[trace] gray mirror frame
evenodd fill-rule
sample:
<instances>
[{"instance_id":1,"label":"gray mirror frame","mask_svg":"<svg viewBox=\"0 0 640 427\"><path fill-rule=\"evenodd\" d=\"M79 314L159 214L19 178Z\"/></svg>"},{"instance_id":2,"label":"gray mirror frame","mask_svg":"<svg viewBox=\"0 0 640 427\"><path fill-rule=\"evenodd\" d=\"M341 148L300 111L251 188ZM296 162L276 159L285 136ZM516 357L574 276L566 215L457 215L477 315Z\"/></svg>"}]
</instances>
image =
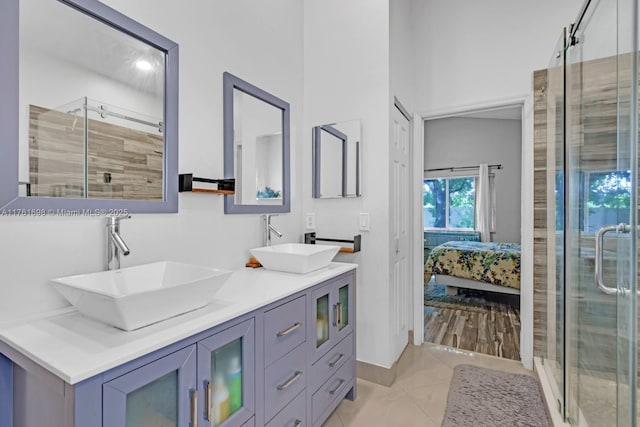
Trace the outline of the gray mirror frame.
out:
<instances>
[{"instance_id":1,"label":"gray mirror frame","mask_svg":"<svg viewBox=\"0 0 640 427\"><path fill-rule=\"evenodd\" d=\"M20 0L3 0L0 4L0 86L0 177L0 212L30 215L29 211L45 215L68 214L70 211L79 215L102 215L114 212L145 213L173 213L178 211L178 47L176 43L96 0L50 0L75 9L101 22L153 46L166 54L165 68L164 119L165 150L164 165L164 201L152 201L113 199L81 199L19 196L19 175L18 171L19 151L18 143L19 133L19 6Z\"/></svg>"},{"instance_id":2,"label":"gray mirror frame","mask_svg":"<svg viewBox=\"0 0 640 427\"><path fill-rule=\"evenodd\" d=\"M356 141L356 168L355 172L356 186L356 194L348 194L348 136L331 125L322 125L313 127L312 134L312 182L312 198L338 198L361 197L360 184L360 141ZM342 177L342 192L341 196L321 196L321 160L322 130L328 133L342 141L342 165L341 169Z\"/></svg>"},{"instance_id":3,"label":"gray mirror frame","mask_svg":"<svg viewBox=\"0 0 640 427\"><path fill-rule=\"evenodd\" d=\"M331 198L346 197L347 189L347 164L346 160L347 154L347 135L341 132L330 125L322 125L313 128L313 150L312 154L313 158L313 190L312 192L313 198L322 198L321 187L321 163L322 141L322 132L324 131L342 141L342 156L341 179L341 195L333 196L326 196L323 198Z\"/></svg>"},{"instance_id":4,"label":"gray mirror frame","mask_svg":"<svg viewBox=\"0 0 640 427\"><path fill-rule=\"evenodd\" d=\"M279 205L244 205L235 203L235 195L225 195L224 214L255 214L286 213L290 212L290 107L289 103L227 72L223 72L224 139L224 178L234 178L234 132L233 113L234 109L233 90L237 89L282 110L282 136L283 140L282 165L283 186L282 197L283 203Z\"/></svg>"}]
</instances>

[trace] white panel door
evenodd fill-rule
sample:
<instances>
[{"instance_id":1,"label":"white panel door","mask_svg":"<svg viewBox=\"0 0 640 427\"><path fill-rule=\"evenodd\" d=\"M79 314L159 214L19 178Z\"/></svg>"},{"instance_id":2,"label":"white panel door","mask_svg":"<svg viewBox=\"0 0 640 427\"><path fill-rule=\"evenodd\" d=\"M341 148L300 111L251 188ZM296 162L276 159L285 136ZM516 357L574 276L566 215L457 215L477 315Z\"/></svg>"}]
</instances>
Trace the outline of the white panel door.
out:
<instances>
[{"instance_id":1,"label":"white panel door","mask_svg":"<svg viewBox=\"0 0 640 427\"><path fill-rule=\"evenodd\" d=\"M408 233L409 225L411 183L409 181L409 174L410 150L409 139L410 123L398 108L394 106L392 116L392 130L390 152L390 168L391 234L390 255L391 265L390 292L392 328L394 360L398 359L408 341L408 326L410 318L410 302L409 297L411 293L409 264L409 237Z\"/></svg>"}]
</instances>

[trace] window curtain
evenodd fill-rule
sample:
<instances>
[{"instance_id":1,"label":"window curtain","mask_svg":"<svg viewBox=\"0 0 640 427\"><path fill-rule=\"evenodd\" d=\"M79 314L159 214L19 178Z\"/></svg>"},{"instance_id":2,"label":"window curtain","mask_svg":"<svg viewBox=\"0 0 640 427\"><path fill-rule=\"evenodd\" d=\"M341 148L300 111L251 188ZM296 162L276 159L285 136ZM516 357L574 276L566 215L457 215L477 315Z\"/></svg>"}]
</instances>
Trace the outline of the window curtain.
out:
<instances>
[{"instance_id":1,"label":"window curtain","mask_svg":"<svg viewBox=\"0 0 640 427\"><path fill-rule=\"evenodd\" d=\"M491 232L495 232L496 221L495 216L495 187L493 177L489 175L489 168L488 164L480 164L479 170L478 183L476 195L476 219L477 229L481 234L481 242L491 242Z\"/></svg>"}]
</instances>

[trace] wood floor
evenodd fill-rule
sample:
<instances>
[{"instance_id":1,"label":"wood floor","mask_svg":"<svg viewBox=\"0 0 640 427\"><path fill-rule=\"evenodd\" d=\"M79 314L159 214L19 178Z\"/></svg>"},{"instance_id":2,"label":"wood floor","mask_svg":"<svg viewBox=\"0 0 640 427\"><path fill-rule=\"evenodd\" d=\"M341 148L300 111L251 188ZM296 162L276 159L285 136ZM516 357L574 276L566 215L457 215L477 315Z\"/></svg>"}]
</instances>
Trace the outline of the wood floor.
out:
<instances>
[{"instance_id":1,"label":"wood floor","mask_svg":"<svg viewBox=\"0 0 640 427\"><path fill-rule=\"evenodd\" d=\"M425 341L429 342L514 360L520 360L520 316L517 308L505 304L503 305L492 305L481 308L471 306L469 310L462 309L425 306Z\"/></svg>"}]
</instances>

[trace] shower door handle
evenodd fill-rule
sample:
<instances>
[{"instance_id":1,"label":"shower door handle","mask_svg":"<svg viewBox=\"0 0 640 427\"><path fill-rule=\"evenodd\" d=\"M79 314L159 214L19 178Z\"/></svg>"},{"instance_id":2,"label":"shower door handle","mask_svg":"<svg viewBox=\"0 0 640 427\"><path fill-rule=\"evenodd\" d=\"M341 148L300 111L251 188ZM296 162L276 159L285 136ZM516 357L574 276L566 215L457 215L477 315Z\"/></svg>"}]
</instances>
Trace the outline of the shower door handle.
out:
<instances>
[{"instance_id":1,"label":"shower door handle","mask_svg":"<svg viewBox=\"0 0 640 427\"><path fill-rule=\"evenodd\" d=\"M610 225L602 227L596 232L595 241L595 266L594 271L595 281L599 289L606 294L611 295L617 294L620 291L624 292L626 290L620 290L616 287L615 289L604 284L603 279L602 267L603 261L603 243L605 234L609 232L614 231L621 233L630 233L631 227L627 224L622 223L618 225Z\"/></svg>"}]
</instances>

